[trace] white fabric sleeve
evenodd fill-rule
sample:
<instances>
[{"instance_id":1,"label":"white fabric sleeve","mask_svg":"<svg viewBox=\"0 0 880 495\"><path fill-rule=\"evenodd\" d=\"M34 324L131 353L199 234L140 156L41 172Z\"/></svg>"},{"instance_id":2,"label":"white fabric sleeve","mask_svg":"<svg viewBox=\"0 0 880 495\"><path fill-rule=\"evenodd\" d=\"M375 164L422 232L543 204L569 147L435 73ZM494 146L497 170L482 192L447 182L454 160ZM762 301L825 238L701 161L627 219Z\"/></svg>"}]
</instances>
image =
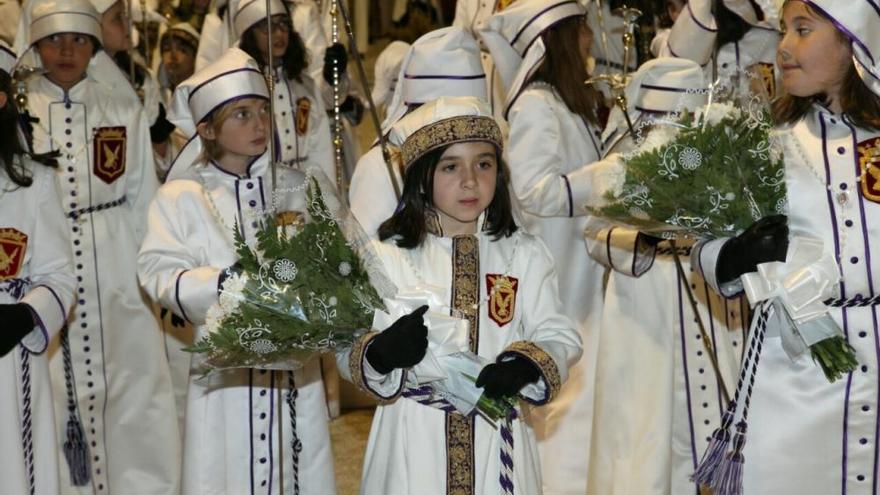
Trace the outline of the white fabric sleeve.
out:
<instances>
[{"instance_id":1,"label":"white fabric sleeve","mask_svg":"<svg viewBox=\"0 0 880 495\"><path fill-rule=\"evenodd\" d=\"M525 251L530 261L522 280L522 293L519 301L523 306L522 310L523 320L521 340L513 342L499 355L499 360L504 361L515 356L527 359L539 370L540 377L538 383L526 385L520 393L527 401L536 405L542 405L552 400L558 393L563 383L567 380L569 368L577 362L582 353L582 340L570 318L564 315L558 292L558 283L555 263L549 251L540 239L530 236L520 241L527 242Z\"/></svg>"},{"instance_id":2,"label":"white fabric sleeve","mask_svg":"<svg viewBox=\"0 0 880 495\"><path fill-rule=\"evenodd\" d=\"M145 114L141 107L134 115L133 122L128 124L129 138L127 161L127 170L125 175L126 185L126 202L132 213L130 217L136 241L142 240L146 230L147 214L148 207L156 193L159 185L155 169L152 146Z\"/></svg>"},{"instance_id":3,"label":"white fabric sleeve","mask_svg":"<svg viewBox=\"0 0 880 495\"><path fill-rule=\"evenodd\" d=\"M566 175L561 170L563 158L559 151L566 145L562 140L562 131L559 125L559 118L545 99L538 94L525 92L512 107L509 115L510 131L508 160L511 171L511 182L518 201L524 210L534 215L545 217L568 217L586 214L581 206L589 201L592 196L592 189L589 185L590 170L579 169Z\"/></svg>"},{"instance_id":4,"label":"white fabric sleeve","mask_svg":"<svg viewBox=\"0 0 880 495\"><path fill-rule=\"evenodd\" d=\"M44 352L50 340L64 325L75 296L76 279L73 273L73 266L69 235L69 227L61 203L61 195L54 174L47 171L47 173L35 174L35 182L32 186L34 194L38 195L38 202L34 205L38 218L30 238L31 258L29 264L32 287L19 301L29 305L36 317L37 323L33 331L24 337L21 343L31 354Z\"/></svg>"},{"instance_id":5,"label":"white fabric sleeve","mask_svg":"<svg viewBox=\"0 0 880 495\"><path fill-rule=\"evenodd\" d=\"M660 48L660 56L669 56L689 59L703 65L710 61L717 33L717 24L712 12L712 0L689 0L680 14L670 31L665 45Z\"/></svg>"},{"instance_id":6,"label":"white fabric sleeve","mask_svg":"<svg viewBox=\"0 0 880 495\"><path fill-rule=\"evenodd\" d=\"M656 246L652 246L647 243L637 230L613 225L603 220L591 217L588 221L584 236L589 256L604 266L618 272L631 277L639 277L645 273L652 267L656 254Z\"/></svg>"},{"instance_id":7,"label":"white fabric sleeve","mask_svg":"<svg viewBox=\"0 0 880 495\"><path fill-rule=\"evenodd\" d=\"M390 177L380 148L376 145L360 158L354 170L349 188L349 195L350 209L366 233L373 238L377 238L377 230L382 223L393 215L398 203ZM391 166L399 184L402 188L402 180L396 167Z\"/></svg>"},{"instance_id":8,"label":"white fabric sleeve","mask_svg":"<svg viewBox=\"0 0 880 495\"><path fill-rule=\"evenodd\" d=\"M161 188L149 208L148 219L148 230L141 246L137 262L137 268L140 284L148 295L163 307L173 309L176 314L195 324L203 324L209 307L217 301L219 277L223 267L201 266L187 247L187 235L180 219L185 215L176 203L173 191L182 181L173 181Z\"/></svg>"}]
</instances>

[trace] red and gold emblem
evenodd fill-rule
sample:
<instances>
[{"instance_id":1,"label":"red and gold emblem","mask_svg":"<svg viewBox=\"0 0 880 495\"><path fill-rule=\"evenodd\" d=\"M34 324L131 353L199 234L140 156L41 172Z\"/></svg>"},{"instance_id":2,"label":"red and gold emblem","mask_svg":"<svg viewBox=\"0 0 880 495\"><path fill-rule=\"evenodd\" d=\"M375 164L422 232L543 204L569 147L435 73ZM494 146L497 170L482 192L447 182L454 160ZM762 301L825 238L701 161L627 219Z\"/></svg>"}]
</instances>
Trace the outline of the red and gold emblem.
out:
<instances>
[{"instance_id":1,"label":"red and gold emblem","mask_svg":"<svg viewBox=\"0 0 880 495\"><path fill-rule=\"evenodd\" d=\"M876 137L862 142L858 144L857 148L862 179L861 180L861 187L862 195L867 199L873 202L880 203L880 137Z\"/></svg>"},{"instance_id":2,"label":"red and gold emblem","mask_svg":"<svg viewBox=\"0 0 880 495\"><path fill-rule=\"evenodd\" d=\"M126 129L123 125L116 127L104 127L96 129L93 142L94 150L94 174L107 184L111 184L124 173L126 164Z\"/></svg>"},{"instance_id":3,"label":"red and gold emblem","mask_svg":"<svg viewBox=\"0 0 880 495\"><path fill-rule=\"evenodd\" d=\"M489 294L488 308L489 316L498 326L503 326L512 321L515 312L516 294L518 287L518 279L500 274L486 274L487 293Z\"/></svg>"},{"instance_id":4,"label":"red and gold emblem","mask_svg":"<svg viewBox=\"0 0 880 495\"><path fill-rule=\"evenodd\" d=\"M16 278L19 276L25 257L27 246L27 235L13 228L0 228L0 282Z\"/></svg>"},{"instance_id":5,"label":"red and gold emblem","mask_svg":"<svg viewBox=\"0 0 880 495\"><path fill-rule=\"evenodd\" d=\"M307 97L298 98L296 105L295 124L296 131L299 136L303 136L308 132L311 103Z\"/></svg>"}]
</instances>

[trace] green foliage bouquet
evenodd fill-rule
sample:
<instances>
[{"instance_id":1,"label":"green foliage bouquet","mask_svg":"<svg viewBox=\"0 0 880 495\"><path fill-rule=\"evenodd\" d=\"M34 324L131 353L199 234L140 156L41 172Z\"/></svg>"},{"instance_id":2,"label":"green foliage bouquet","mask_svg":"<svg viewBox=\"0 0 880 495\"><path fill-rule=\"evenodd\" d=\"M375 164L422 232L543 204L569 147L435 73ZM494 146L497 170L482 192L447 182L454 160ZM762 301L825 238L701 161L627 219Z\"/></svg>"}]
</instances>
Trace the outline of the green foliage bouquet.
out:
<instances>
[{"instance_id":1,"label":"green foliage bouquet","mask_svg":"<svg viewBox=\"0 0 880 495\"><path fill-rule=\"evenodd\" d=\"M241 270L229 275L224 282L218 303L208 310L205 334L188 351L200 354L206 369L244 367L288 369L298 368L316 354L351 344L363 330L370 328L375 308L383 308L382 298L372 284L370 271L364 262L364 246L347 236L325 202L317 181L310 178L307 193L307 211L309 220L296 228L293 235L287 235L275 217L267 216L257 236L256 249L249 247L237 229L234 240Z\"/></svg>"},{"instance_id":2,"label":"green foliage bouquet","mask_svg":"<svg viewBox=\"0 0 880 495\"><path fill-rule=\"evenodd\" d=\"M786 211L783 162L770 132L772 127L767 106L756 97L741 107L732 103L711 103L693 113L683 112L679 117L657 123L640 142L635 150L622 156L625 173L622 187L606 194L607 206L591 210L597 216L665 236L727 237L736 235L762 217Z\"/></svg>"}]
</instances>

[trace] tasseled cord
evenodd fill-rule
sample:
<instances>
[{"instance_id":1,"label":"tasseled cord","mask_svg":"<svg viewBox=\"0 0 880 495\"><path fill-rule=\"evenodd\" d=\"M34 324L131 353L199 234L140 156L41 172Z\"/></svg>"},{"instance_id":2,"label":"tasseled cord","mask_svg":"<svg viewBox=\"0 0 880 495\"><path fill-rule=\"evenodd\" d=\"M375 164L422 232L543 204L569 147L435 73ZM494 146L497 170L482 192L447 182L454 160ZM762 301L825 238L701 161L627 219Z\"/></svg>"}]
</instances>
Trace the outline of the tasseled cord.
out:
<instances>
[{"instance_id":1,"label":"tasseled cord","mask_svg":"<svg viewBox=\"0 0 880 495\"><path fill-rule=\"evenodd\" d=\"M733 423L736 406L736 401L731 401L723 416L722 423L720 427L713 432L710 442L691 479L699 485L712 486L720 465L724 459L730 443L731 438L730 429Z\"/></svg>"},{"instance_id":2,"label":"tasseled cord","mask_svg":"<svg viewBox=\"0 0 880 495\"><path fill-rule=\"evenodd\" d=\"M85 433L79 418L75 394L72 363L69 345L68 332L66 327L62 329L61 340L68 407L68 417L66 429L66 437L63 447L63 452L69 468L71 483L75 486L85 486L89 484L91 477L91 470L89 452L85 437Z\"/></svg>"},{"instance_id":3,"label":"tasseled cord","mask_svg":"<svg viewBox=\"0 0 880 495\"><path fill-rule=\"evenodd\" d=\"M718 475L713 486L715 495L742 495L743 491L742 487L744 459L743 450L745 443L747 424L743 421L736 424L736 431L733 436L733 444L734 450L726 455L718 470Z\"/></svg>"}]
</instances>

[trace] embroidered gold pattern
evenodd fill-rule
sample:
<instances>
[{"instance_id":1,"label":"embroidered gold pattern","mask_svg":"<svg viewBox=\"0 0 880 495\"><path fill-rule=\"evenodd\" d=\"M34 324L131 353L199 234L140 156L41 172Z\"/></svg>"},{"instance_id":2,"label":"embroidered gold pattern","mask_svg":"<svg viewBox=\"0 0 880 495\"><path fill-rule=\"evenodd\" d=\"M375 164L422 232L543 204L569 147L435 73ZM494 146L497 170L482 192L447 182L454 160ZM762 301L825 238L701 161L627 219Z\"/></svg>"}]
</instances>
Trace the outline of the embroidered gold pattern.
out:
<instances>
[{"instance_id":1,"label":"embroidered gold pattern","mask_svg":"<svg viewBox=\"0 0 880 495\"><path fill-rule=\"evenodd\" d=\"M0 228L0 282L10 280L18 277L23 266L28 243L28 236L14 228Z\"/></svg>"},{"instance_id":2,"label":"embroidered gold pattern","mask_svg":"<svg viewBox=\"0 0 880 495\"><path fill-rule=\"evenodd\" d=\"M349 368L351 375L351 379L355 386L383 404L392 402L402 393L403 389L402 385L405 378L401 380L401 385L395 393L395 394L389 397L384 397L378 394L369 387L364 376L363 364L365 357L367 346L372 339L379 335L379 332L372 331L367 333L355 340L353 344L349 357Z\"/></svg>"},{"instance_id":3,"label":"embroidered gold pattern","mask_svg":"<svg viewBox=\"0 0 880 495\"><path fill-rule=\"evenodd\" d=\"M509 345L502 354L514 353L527 359L533 363L540 371L547 386L547 391L544 401L540 401L540 404L544 404L555 398L561 386L561 378L556 364L550 355L534 343L525 341L518 341Z\"/></svg>"},{"instance_id":4,"label":"embroidered gold pattern","mask_svg":"<svg viewBox=\"0 0 880 495\"><path fill-rule=\"evenodd\" d=\"M862 177L861 182L861 188L863 196L867 199L874 202L880 202L880 138L874 138L862 142L857 145L858 158Z\"/></svg>"},{"instance_id":5,"label":"embroidered gold pattern","mask_svg":"<svg viewBox=\"0 0 880 495\"><path fill-rule=\"evenodd\" d=\"M421 128L408 137L400 148L405 168L410 166L414 161L426 153L439 147L467 141L490 141L500 148L502 144L501 132L495 120L489 117L473 116L458 116L439 121Z\"/></svg>"},{"instance_id":6,"label":"embroidered gold pattern","mask_svg":"<svg viewBox=\"0 0 880 495\"><path fill-rule=\"evenodd\" d=\"M453 253L452 260L453 266L452 309L468 320L470 328L469 341L470 350L476 354L479 343L479 323L478 314L474 307L478 304L479 294L479 254L477 237L470 235L453 237ZM474 493L475 481L474 458L474 419L455 413L447 413L446 419L447 463L447 495L470 495Z\"/></svg>"}]
</instances>

